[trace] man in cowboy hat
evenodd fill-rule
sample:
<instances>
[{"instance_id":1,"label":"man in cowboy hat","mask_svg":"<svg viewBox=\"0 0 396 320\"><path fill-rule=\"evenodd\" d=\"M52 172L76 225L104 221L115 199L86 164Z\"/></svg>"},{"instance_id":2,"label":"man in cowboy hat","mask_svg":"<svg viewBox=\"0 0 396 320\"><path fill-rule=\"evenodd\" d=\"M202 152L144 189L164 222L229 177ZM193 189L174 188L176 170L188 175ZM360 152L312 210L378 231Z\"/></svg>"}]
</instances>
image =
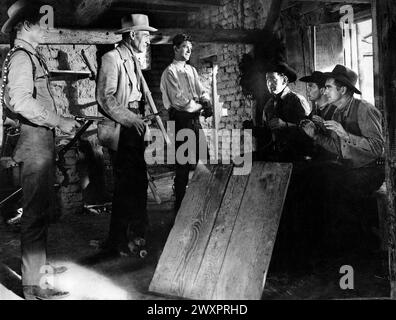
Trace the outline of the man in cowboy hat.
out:
<instances>
[{"instance_id":1,"label":"man in cowboy hat","mask_svg":"<svg viewBox=\"0 0 396 320\"><path fill-rule=\"evenodd\" d=\"M383 157L384 149L384 138L382 132L382 115L374 106L367 102L354 97L354 94L362 94L356 87L358 76L354 71L342 65L336 65L332 72L325 73L327 79L325 93L328 99L328 103L336 107L335 111L330 120L324 121L324 127L327 132L318 129L316 125L308 119L302 125L303 130L317 145L333 155L333 160L316 163L307 170L306 180L309 190L305 190L306 197L307 210L312 210L314 215L318 216L323 215L324 219L334 224L341 220L350 219L353 212L358 213L360 221L366 214L366 219L374 219L361 206L362 200L380 187L385 177Z\"/></svg>"},{"instance_id":2,"label":"man in cowboy hat","mask_svg":"<svg viewBox=\"0 0 396 320\"><path fill-rule=\"evenodd\" d=\"M303 96L292 91L289 87L289 83L295 82L297 78L296 72L284 62L279 62L271 65L266 74L267 83L267 87L271 95L271 97L265 105L263 110L262 125L267 126L272 136L275 148L273 155L273 160L280 161L294 161L299 159L306 151L306 139L299 131L298 124L310 114L310 106Z\"/></svg>"},{"instance_id":3,"label":"man in cowboy hat","mask_svg":"<svg viewBox=\"0 0 396 320\"><path fill-rule=\"evenodd\" d=\"M144 98L142 90L140 64L136 55L145 53L150 42L150 32L158 31L149 25L148 16L141 14L133 14L122 18L122 28L115 33L122 34L122 40L115 49L105 54L102 58L102 62L98 77L96 94L98 102L106 116L120 126L119 139L115 144L114 150L110 150L112 156L115 182L110 227L106 248L109 252L124 255L129 255L130 251L128 246L136 240L145 240L145 234L148 224L148 220L146 208L148 183L146 163L144 158L145 144L144 139L146 124L142 118L142 103Z\"/></svg>"},{"instance_id":4,"label":"man in cowboy hat","mask_svg":"<svg viewBox=\"0 0 396 320\"><path fill-rule=\"evenodd\" d=\"M318 116L326 120L330 119L334 111L335 107L327 103L327 97L325 94L326 87L325 86L327 78L325 74L319 71L315 71L310 75L300 78L300 81L307 83L307 96L308 100L312 103L312 109L311 116ZM330 109L329 106L332 106Z\"/></svg>"},{"instance_id":5,"label":"man in cowboy hat","mask_svg":"<svg viewBox=\"0 0 396 320\"><path fill-rule=\"evenodd\" d=\"M354 97L354 93L362 94L356 87L358 77L356 73L345 66L337 65L332 72L325 73L327 79L325 95L327 96L329 105L334 105L336 109L330 120L324 121L324 127L332 134L329 136L317 131L309 120L305 122L303 129L307 135L313 139L317 145L337 155L348 167L355 168L363 168L374 163L379 158L383 157L384 139L382 133L382 117L380 112L372 105L367 102Z\"/></svg>"},{"instance_id":6,"label":"man in cowboy hat","mask_svg":"<svg viewBox=\"0 0 396 320\"><path fill-rule=\"evenodd\" d=\"M2 27L1 31L6 34L12 33L16 36L15 47L10 52L3 65L3 98L8 111L19 120L21 134L14 153L14 160L21 166L21 182L23 193L23 214L21 220L22 281L24 296L28 299L57 299L65 297L68 293L40 286L46 262L46 255L48 224L52 208L50 199L54 199L55 157L54 128L58 128L68 134L72 134L75 128L79 126L75 120L58 115L56 109L53 97L49 87L48 73L44 59L36 50L39 43L43 42L43 30L40 24L40 5L21 0L14 3L8 10L8 19ZM52 269L54 273L65 272L65 267Z\"/></svg>"},{"instance_id":7,"label":"man in cowboy hat","mask_svg":"<svg viewBox=\"0 0 396 320\"><path fill-rule=\"evenodd\" d=\"M325 86L327 78L325 74L319 71L314 71L312 74L301 78L300 81L307 83L307 96L308 100L312 103L312 111L309 117L317 126L319 130L323 127L323 120L330 120L336 108L333 104L328 104L328 100L325 94L326 87ZM324 150L313 145L311 155L315 160L327 158L329 157L329 153Z\"/></svg>"}]
</instances>

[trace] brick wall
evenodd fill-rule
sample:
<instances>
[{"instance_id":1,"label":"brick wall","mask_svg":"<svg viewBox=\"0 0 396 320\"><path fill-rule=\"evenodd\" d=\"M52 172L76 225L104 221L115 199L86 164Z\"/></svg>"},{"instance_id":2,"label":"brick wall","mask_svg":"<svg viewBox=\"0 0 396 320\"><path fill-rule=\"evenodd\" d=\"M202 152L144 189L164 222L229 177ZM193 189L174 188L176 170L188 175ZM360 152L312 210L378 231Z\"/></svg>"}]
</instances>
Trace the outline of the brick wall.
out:
<instances>
[{"instance_id":1,"label":"brick wall","mask_svg":"<svg viewBox=\"0 0 396 320\"><path fill-rule=\"evenodd\" d=\"M205 86L211 88L211 75L212 69L200 62L200 56L205 56L207 51L216 52L219 69L217 79L217 83L220 106L223 110L219 126L219 156L221 159L222 154L227 154L230 147L231 138L227 138L231 129L241 129L243 121L251 119L252 113L252 105L256 102L249 98L243 95L241 86L239 82L240 78L240 72L239 65L243 56L248 53L252 52L254 46L245 44L213 44L204 46L197 45L193 51L192 63L196 66ZM223 6L216 8L203 8L197 13L192 13L189 17L190 27L210 29L261 29L264 27L271 3L271 0L223 0ZM237 156L242 149L231 150L232 156ZM254 146L245 146L250 150Z\"/></svg>"}]
</instances>

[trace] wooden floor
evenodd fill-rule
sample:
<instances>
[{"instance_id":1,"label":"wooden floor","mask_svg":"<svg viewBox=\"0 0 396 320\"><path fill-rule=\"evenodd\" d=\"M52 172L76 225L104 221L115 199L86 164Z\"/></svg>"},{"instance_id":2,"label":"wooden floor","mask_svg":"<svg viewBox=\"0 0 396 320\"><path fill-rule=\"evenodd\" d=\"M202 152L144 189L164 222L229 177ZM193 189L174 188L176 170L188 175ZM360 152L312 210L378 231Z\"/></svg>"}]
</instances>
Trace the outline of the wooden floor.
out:
<instances>
[{"instance_id":1,"label":"wooden floor","mask_svg":"<svg viewBox=\"0 0 396 320\"><path fill-rule=\"evenodd\" d=\"M63 216L59 222L50 226L48 245L49 261L56 265L65 265L69 267L69 271L59 276L58 283L61 288L68 290L72 294L66 299L73 300L94 300L111 299L124 300L170 299L162 295L156 295L149 292L149 286L170 232L173 221L173 203L174 199L172 189L173 177L169 176L156 181L163 203L159 205L155 203L150 193L148 207L150 230L148 239L149 255L144 261L131 258L118 258L94 262L98 251L91 240L104 240L107 234L110 218L109 214L78 214ZM275 271L270 264L262 299L330 299L386 297L389 293L389 283L386 272L386 257L381 258L366 250L367 255L361 256L357 253L328 261L314 273L294 274L292 265L288 273ZM20 232L5 225L0 218L0 260L10 269L0 268L0 283L8 290L6 298L12 299L9 291L22 298L22 291L20 279ZM339 286L340 273L339 269L342 264L351 264L355 270L355 290L341 290ZM226 213L224 219L230 218ZM217 230L221 234L222 228Z\"/></svg>"}]
</instances>

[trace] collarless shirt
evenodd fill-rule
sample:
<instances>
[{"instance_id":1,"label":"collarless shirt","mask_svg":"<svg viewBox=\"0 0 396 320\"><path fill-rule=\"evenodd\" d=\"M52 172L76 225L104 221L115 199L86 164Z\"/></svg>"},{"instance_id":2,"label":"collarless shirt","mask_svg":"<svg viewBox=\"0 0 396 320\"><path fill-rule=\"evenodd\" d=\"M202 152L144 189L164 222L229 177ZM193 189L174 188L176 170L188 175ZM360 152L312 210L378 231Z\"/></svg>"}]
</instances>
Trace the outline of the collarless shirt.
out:
<instances>
[{"instance_id":1,"label":"collarless shirt","mask_svg":"<svg viewBox=\"0 0 396 320\"><path fill-rule=\"evenodd\" d=\"M32 123L40 126L44 126L52 129L58 125L60 116L57 113L54 100L49 85L49 77L45 63L42 56L35 50L31 44L21 39L15 39L15 46L20 46L31 53L31 60L26 52L20 51L15 52L11 57L9 64L8 81L6 88L6 95L7 103L10 105L14 112L19 114ZM35 66L35 76L33 79L33 71L32 60ZM36 98L33 97L34 89L36 87Z\"/></svg>"},{"instance_id":2,"label":"collarless shirt","mask_svg":"<svg viewBox=\"0 0 396 320\"><path fill-rule=\"evenodd\" d=\"M202 99L209 100L209 96L203 87L199 79L199 76L195 68L183 61L178 61L174 60L164 71L161 78L161 89L164 107L168 109L172 107L180 111L188 111L195 109L196 103Z\"/></svg>"},{"instance_id":3,"label":"collarless shirt","mask_svg":"<svg viewBox=\"0 0 396 320\"><path fill-rule=\"evenodd\" d=\"M129 72L127 71L130 78L130 84L132 88L129 98L129 102L131 102L140 101L142 97L141 88L140 78L138 75L138 68L141 66L138 66L139 62L133 49L129 44L123 41L120 44L120 48L124 48L128 58L124 63L129 65L126 67L131 69L130 70Z\"/></svg>"}]
</instances>

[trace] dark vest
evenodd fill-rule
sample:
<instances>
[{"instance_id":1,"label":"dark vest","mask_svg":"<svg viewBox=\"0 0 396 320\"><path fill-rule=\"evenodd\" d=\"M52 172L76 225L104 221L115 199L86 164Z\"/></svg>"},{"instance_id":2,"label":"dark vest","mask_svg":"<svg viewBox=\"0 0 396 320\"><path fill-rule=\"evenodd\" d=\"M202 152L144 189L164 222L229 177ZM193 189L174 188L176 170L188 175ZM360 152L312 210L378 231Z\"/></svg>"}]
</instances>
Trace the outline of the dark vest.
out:
<instances>
[{"instance_id":1,"label":"dark vest","mask_svg":"<svg viewBox=\"0 0 396 320\"><path fill-rule=\"evenodd\" d=\"M358 122L358 112L361 100L355 99L354 97L348 110L348 107L340 112L336 111L334 112L333 119L338 122L340 122L346 131L349 132L354 135L361 136L361 131Z\"/></svg>"}]
</instances>

